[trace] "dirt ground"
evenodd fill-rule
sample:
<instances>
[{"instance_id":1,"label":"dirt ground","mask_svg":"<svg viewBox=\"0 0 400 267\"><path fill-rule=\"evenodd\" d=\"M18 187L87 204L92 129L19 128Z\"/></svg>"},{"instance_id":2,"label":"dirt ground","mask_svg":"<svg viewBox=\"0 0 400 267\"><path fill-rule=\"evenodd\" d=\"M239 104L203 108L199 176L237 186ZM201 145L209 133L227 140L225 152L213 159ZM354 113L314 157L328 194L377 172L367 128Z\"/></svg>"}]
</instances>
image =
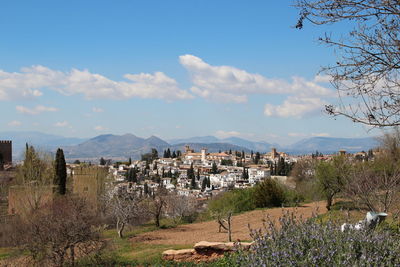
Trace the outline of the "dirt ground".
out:
<instances>
[{"instance_id":1,"label":"dirt ground","mask_svg":"<svg viewBox=\"0 0 400 267\"><path fill-rule=\"evenodd\" d=\"M141 234L131 239L134 242L142 242L152 244L185 245L192 245L200 241L219 242L227 242L227 235L226 231L219 233L218 230L218 224L214 221L205 222L183 225L170 229L162 229L155 231ZM233 217L232 222L232 237L233 241L241 240L242 241L251 240L249 228L249 224L251 229L259 229L263 227L263 219L268 216L271 220L278 220L286 211L293 212L297 217L308 218L310 217L315 213L321 214L327 211L325 207L326 203L323 201L306 204L300 207L292 208L276 208L261 210L250 211Z\"/></svg>"}]
</instances>

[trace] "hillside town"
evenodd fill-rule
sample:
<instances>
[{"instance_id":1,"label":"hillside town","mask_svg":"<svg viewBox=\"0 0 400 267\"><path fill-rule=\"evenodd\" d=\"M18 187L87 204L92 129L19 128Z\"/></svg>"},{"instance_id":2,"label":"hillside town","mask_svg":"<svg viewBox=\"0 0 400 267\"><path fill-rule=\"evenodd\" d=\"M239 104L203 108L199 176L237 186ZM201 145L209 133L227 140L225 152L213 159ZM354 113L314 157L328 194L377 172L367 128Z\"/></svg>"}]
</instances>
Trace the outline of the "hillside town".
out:
<instances>
[{"instance_id":1,"label":"hillside town","mask_svg":"<svg viewBox=\"0 0 400 267\"><path fill-rule=\"evenodd\" d=\"M246 153L242 151L221 151L211 154L206 147L196 152L187 145L183 152L166 150L161 153L154 149L149 153L143 155L141 160L129 160L125 162L115 162L102 158L97 166L108 169L108 178L118 190L137 191L147 192L162 187L181 196L193 196L200 199L207 198L232 189L240 189L252 187L267 179L274 179L290 187L295 187L289 176L292 169L298 160L313 159L319 161L330 161L334 155L346 155L351 158L362 161L373 157L373 151L347 154L344 149L335 154L325 155L317 151L310 155L293 156L272 148L270 152L264 153L256 152ZM69 174L74 174L74 170L87 163L76 162L72 164L67 164Z\"/></svg>"}]
</instances>

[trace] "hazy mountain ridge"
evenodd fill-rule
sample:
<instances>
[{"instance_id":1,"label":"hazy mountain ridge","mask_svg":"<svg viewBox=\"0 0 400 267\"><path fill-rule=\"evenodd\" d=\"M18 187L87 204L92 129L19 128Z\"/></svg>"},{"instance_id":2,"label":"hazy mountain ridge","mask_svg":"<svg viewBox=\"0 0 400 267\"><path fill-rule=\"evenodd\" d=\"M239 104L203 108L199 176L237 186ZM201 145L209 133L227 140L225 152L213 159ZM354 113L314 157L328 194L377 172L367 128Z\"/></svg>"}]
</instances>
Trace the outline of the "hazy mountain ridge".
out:
<instances>
[{"instance_id":1,"label":"hazy mountain ridge","mask_svg":"<svg viewBox=\"0 0 400 267\"><path fill-rule=\"evenodd\" d=\"M256 142L236 137L232 137L223 139L219 139L213 136L195 137L184 139L177 139L167 142L155 136L144 138L138 137L132 134L116 135L110 134L100 135L90 139L78 138L70 138L54 135L45 134L38 132L0 132L0 139L9 139L13 141L13 151L15 160L20 158L27 142L42 150L54 152L58 147L62 147L67 158L71 159L80 158L92 159L103 157L124 159L130 157L134 159L139 159L141 154L149 152L152 148L156 148L161 157L164 149L179 150L184 151L184 146L188 145L198 152L202 148L207 148L209 152L235 150L248 152L252 151L267 152L273 147L290 154L307 154L315 152L317 150L325 154L330 153L334 153L341 149L351 152L366 151L377 146L379 142L374 138L370 137L366 138L349 138L315 137L307 138L287 146L281 146L264 142Z\"/></svg>"},{"instance_id":2,"label":"hazy mountain ridge","mask_svg":"<svg viewBox=\"0 0 400 267\"><path fill-rule=\"evenodd\" d=\"M17 159L21 157L27 143L34 146L38 150L51 151L55 151L58 147L65 146L70 146L79 144L87 140L87 138L66 137L33 131L26 132L10 131L0 132L0 140L12 140L13 158Z\"/></svg>"},{"instance_id":3,"label":"hazy mountain ridge","mask_svg":"<svg viewBox=\"0 0 400 267\"><path fill-rule=\"evenodd\" d=\"M237 146L243 147L247 149L255 151L264 152L270 151L272 147L277 147L267 142L251 141L237 137L232 137L221 139L219 139L213 136L200 136L198 137L194 137L183 139L173 139L168 141L172 144L187 143L193 143L191 144L200 143L204 144L219 143L224 143L231 144Z\"/></svg>"}]
</instances>

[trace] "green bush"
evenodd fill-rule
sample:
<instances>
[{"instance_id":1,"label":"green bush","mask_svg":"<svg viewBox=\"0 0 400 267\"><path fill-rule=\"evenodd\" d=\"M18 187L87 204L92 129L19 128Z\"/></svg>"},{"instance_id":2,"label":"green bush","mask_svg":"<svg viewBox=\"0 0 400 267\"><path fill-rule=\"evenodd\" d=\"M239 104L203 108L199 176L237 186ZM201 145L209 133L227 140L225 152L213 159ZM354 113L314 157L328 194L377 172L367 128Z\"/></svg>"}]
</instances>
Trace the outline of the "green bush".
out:
<instances>
[{"instance_id":1,"label":"green bush","mask_svg":"<svg viewBox=\"0 0 400 267\"><path fill-rule=\"evenodd\" d=\"M231 191L226 192L214 199L209 202L209 210L219 210L227 206L231 207L234 213L240 213L246 211L254 210L256 208L253 197L253 193L254 189L252 187L247 189L238 189Z\"/></svg>"},{"instance_id":2,"label":"green bush","mask_svg":"<svg viewBox=\"0 0 400 267\"><path fill-rule=\"evenodd\" d=\"M277 207L281 206L285 201L285 191L283 186L274 180L270 179L266 179L261 183L255 186L253 194L254 200L256 207L260 208L271 207Z\"/></svg>"}]
</instances>

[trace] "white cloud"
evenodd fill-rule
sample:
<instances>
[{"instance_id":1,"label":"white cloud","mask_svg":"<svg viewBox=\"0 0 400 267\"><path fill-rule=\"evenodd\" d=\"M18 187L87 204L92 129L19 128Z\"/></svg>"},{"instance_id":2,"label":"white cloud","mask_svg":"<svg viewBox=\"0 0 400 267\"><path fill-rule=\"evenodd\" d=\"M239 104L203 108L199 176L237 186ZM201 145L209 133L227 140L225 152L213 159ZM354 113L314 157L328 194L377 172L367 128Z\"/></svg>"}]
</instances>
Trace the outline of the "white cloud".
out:
<instances>
[{"instance_id":1,"label":"white cloud","mask_svg":"<svg viewBox=\"0 0 400 267\"><path fill-rule=\"evenodd\" d=\"M331 135L328 133L312 133L311 135L315 137L328 137Z\"/></svg>"},{"instance_id":2,"label":"white cloud","mask_svg":"<svg viewBox=\"0 0 400 267\"><path fill-rule=\"evenodd\" d=\"M280 79L267 78L259 74L253 74L237 68L229 66L212 66L202 60L202 59L192 55L181 55L180 62L189 72L194 85L191 89L192 92L204 98L227 101L240 103L247 101L248 94L294 94L305 97L316 96L333 96L333 91L325 87L318 85L317 82L323 81L322 76L317 76L312 82L300 77L293 77L291 82Z\"/></svg>"},{"instance_id":3,"label":"white cloud","mask_svg":"<svg viewBox=\"0 0 400 267\"><path fill-rule=\"evenodd\" d=\"M97 107L93 107L92 110L92 111L96 113L100 113L104 111L102 108Z\"/></svg>"},{"instance_id":4,"label":"white cloud","mask_svg":"<svg viewBox=\"0 0 400 267\"><path fill-rule=\"evenodd\" d=\"M69 123L66 121L62 121L64 122L58 122L54 124L54 126L59 127L70 127Z\"/></svg>"},{"instance_id":5,"label":"white cloud","mask_svg":"<svg viewBox=\"0 0 400 267\"><path fill-rule=\"evenodd\" d=\"M105 127L98 125L100 126L95 126L94 129L96 131L104 131L109 129Z\"/></svg>"},{"instance_id":6,"label":"white cloud","mask_svg":"<svg viewBox=\"0 0 400 267\"><path fill-rule=\"evenodd\" d=\"M294 96L290 96L280 105L265 104L264 114L267 116L283 117L287 118L288 117L293 117L300 118L306 115L315 114L322 111L323 106L327 103L319 98L305 98Z\"/></svg>"},{"instance_id":7,"label":"white cloud","mask_svg":"<svg viewBox=\"0 0 400 267\"><path fill-rule=\"evenodd\" d=\"M16 110L19 112L24 114L35 115L45 112L54 112L58 111L58 109L53 107L47 107L42 105L38 105L33 108L30 108L22 106L16 106Z\"/></svg>"},{"instance_id":8,"label":"white cloud","mask_svg":"<svg viewBox=\"0 0 400 267\"><path fill-rule=\"evenodd\" d=\"M8 126L17 127L21 125L21 122L16 120L12 120L14 121L10 121L8 124Z\"/></svg>"},{"instance_id":9,"label":"white cloud","mask_svg":"<svg viewBox=\"0 0 400 267\"><path fill-rule=\"evenodd\" d=\"M73 69L69 72L64 72L50 69L40 65L21 69L20 73L11 73L0 70L0 100L6 100L37 97L42 95L41 89L46 88L56 91L65 95L81 94L90 99L100 98L123 99L136 97L143 98L151 98L171 100L194 98L188 91L180 89L176 81L161 72L156 72L153 74L142 73L138 74L125 74L124 76L127 81L117 81L111 80L99 74L90 73L88 70L81 70Z\"/></svg>"}]
</instances>

